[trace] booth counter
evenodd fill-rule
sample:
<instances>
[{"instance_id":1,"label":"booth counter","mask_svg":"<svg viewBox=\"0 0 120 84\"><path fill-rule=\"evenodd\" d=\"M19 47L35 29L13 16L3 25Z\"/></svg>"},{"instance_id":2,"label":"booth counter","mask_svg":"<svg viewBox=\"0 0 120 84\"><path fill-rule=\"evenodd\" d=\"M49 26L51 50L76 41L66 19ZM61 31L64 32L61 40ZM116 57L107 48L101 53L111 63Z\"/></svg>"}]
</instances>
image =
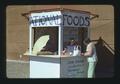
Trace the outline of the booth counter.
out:
<instances>
[{"instance_id":1,"label":"booth counter","mask_svg":"<svg viewBox=\"0 0 120 84\"><path fill-rule=\"evenodd\" d=\"M66 57L50 56L30 56L30 78L87 78L87 65L88 67L87 61L85 57L78 56L70 57Z\"/></svg>"}]
</instances>

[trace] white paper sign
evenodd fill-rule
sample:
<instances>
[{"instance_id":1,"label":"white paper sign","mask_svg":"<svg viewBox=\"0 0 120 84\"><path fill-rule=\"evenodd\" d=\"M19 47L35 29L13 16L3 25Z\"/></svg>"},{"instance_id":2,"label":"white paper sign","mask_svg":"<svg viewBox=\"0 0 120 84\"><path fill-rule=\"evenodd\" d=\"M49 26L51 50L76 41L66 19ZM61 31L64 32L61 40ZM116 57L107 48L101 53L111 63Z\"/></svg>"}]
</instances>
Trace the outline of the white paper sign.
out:
<instances>
[{"instance_id":1,"label":"white paper sign","mask_svg":"<svg viewBox=\"0 0 120 84\"><path fill-rule=\"evenodd\" d=\"M40 27L44 26L42 27L47 26L57 26L61 25L71 27L89 27L90 25L90 15L87 13L82 13L78 12L80 13L74 12L66 12L56 11L52 11L54 12L49 12L35 13L31 13L31 15L29 17L29 23L31 27Z\"/></svg>"},{"instance_id":2,"label":"white paper sign","mask_svg":"<svg viewBox=\"0 0 120 84\"><path fill-rule=\"evenodd\" d=\"M77 56L75 57L69 57L63 58L61 59L60 74L61 78L87 78L87 70L88 66L87 59L84 57Z\"/></svg>"},{"instance_id":3,"label":"white paper sign","mask_svg":"<svg viewBox=\"0 0 120 84\"><path fill-rule=\"evenodd\" d=\"M90 26L90 17L88 13L82 13L78 12L80 13L72 12L63 12L62 16L63 14L63 18L62 22L63 20L63 25L66 26L71 27L69 26L74 27L86 27Z\"/></svg>"},{"instance_id":4,"label":"white paper sign","mask_svg":"<svg viewBox=\"0 0 120 84\"><path fill-rule=\"evenodd\" d=\"M32 13L29 18L29 22L31 26L31 27L35 27L46 26L59 26L61 23L61 12L59 11L56 11L52 12L48 12L36 13Z\"/></svg>"}]
</instances>

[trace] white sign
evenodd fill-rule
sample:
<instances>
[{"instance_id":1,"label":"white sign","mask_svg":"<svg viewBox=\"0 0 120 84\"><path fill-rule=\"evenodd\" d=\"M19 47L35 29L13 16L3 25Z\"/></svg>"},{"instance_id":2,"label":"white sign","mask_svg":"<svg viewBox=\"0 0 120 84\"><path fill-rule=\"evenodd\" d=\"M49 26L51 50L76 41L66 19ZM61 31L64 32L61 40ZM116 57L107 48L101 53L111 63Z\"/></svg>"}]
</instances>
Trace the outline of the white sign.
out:
<instances>
[{"instance_id":1,"label":"white sign","mask_svg":"<svg viewBox=\"0 0 120 84\"><path fill-rule=\"evenodd\" d=\"M77 56L75 57L68 57L61 59L61 65L60 72L61 78L87 78L87 72L88 66L87 59L84 57Z\"/></svg>"},{"instance_id":2,"label":"white sign","mask_svg":"<svg viewBox=\"0 0 120 84\"><path fill-rule=\"evenodd\" d=\"M90 25L90 17L88 13L80 13L70 12L66 12L55 11L51 12L47 12L37 13L32 13L29 17L29 22L31 26L31 27L35 27L48 26L57 26L61 25L71 27L89 27Z\"/></svg>"},{"instance_id":3,"label":"white sign","mask_svg":"<svg viewBox=\"0 0 120 84\"><path fill-rule=\"evenodd\" d=\"M63 25L66 26L67 26L70 27L68 26L75 27L88 27L90 24L90 18L89 14L85 13L81 13L69 12L63 12L63 18L62 22L63 20Z\"/></svg>"},{"instance_id":4,"label":"white sign","mask_svg":"<svg viewBox=\"0 0 120 84\"><path fill-rule=\"evenodd\" d=\"M29 22L31 26L31 27L35 27L46 26L59 26L61 23L61 12L59 11L55 11L53 12L48 12L36 13L32 13L30 17L29 18Z\"/></svg>"}]
</instances>

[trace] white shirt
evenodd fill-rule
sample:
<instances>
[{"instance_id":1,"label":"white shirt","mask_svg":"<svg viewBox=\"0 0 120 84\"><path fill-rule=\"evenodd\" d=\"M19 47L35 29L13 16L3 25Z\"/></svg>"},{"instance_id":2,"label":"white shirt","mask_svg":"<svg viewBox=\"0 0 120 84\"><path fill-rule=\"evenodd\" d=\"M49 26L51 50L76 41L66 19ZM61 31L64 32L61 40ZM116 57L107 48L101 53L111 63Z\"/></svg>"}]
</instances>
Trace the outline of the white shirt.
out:
<instances>
[{"instance_id":1,"label":"white shirt","mask_svg":"<svg viewBox=\"0 0 120 84\"><path fill-rule=\"evenodd\" d=\"M96 62L97 61L97 57L95 45L93 43L89 43L87 46L86 52L87 51L91 48L92 48L92 56L90 58L89 56L87 60L89 61L87 62Z\"/></svg>"},{"instance_id":2,"label":"white shirt","mask_svg":"<svg viewBox=\"0 0 120 84\"><path fill-rule=\"evenodd\" d=\"M67 49L70 54L70 55L75 56L80 55L80 50L78 50L78 46L74 45L69 45L71 46L67 46Z\"/></svg>"}]
</instances>

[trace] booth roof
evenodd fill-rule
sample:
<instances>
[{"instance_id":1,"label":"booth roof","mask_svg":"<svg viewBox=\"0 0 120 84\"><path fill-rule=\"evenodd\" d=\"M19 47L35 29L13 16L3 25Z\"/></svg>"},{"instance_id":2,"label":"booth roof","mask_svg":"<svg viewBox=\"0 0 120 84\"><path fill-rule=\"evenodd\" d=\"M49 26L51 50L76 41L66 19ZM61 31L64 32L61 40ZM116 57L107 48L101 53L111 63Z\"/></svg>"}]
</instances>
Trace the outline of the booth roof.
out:
<instances>
[{"instance_id":1,"label":"booth roof","mask_svg":"<svg viewBox=\"0 0 120 84\"><path fill-rule=\"evenodd\" d=\"M50 9L38 10L34 10L29 12L29 13L33 13L44 12L57 11L67 11L74 12L87 13L91 13L87 11L77 10L70 9L62 8L53 8L55 9Z\"/></svg>"},{"instance_id":2,"label":"booth roof","mask_svg":"<svg viewBox=\"0 0 120 84\"><path fill-rule=\"evenodd\" d=\"M52 11L60 11L64 12L65 11L74 12L83 13L87 13L88 14L96 17L96 14L92 14L91 12L80 10L76 10L63 8L53 8L55 9L50 9L38 10L34 10L30 11L27 13L22 13L21 15L28 19L29 14L34 13L49 12Z\"/></svg>"}]
</instances>

